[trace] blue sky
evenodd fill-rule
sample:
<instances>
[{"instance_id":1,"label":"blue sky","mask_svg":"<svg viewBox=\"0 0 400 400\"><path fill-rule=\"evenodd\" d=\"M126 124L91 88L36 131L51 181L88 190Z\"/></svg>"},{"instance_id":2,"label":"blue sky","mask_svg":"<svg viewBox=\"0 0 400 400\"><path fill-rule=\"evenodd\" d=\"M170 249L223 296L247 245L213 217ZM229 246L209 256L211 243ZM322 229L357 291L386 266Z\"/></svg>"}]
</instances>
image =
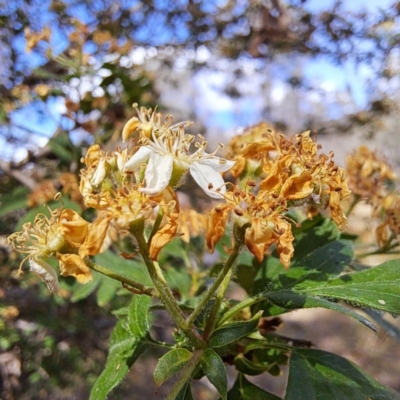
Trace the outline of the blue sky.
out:
<instances>
[{"instance_id":1,"label":"blue sky","mask_svg":"<svg viewBox=\"0 0 400 400\"><path fill-rule=\"evenodd\" d=\"M254 86L254 90L249 90L249 94L240 99L233 99L223 93L219 90L227 78L223 72L212 72L200 73L194 76L193 83L196 87L196 93L201 97L196 102L199 118L204 118L203 122L211 130L232 130L239 125L247 125L259 122L261 117L262 105L260 98L260 93L257 93L257 76L251 75L252 67L249 63L248 69ZM329 100L329 96L337 91L350 94L357 108L362 110L367 104L367 83L372 71L368 65L354 66L349 63L339 66L321 58L301 60L301 72L304 78L314 86L319 87L326 93L325 99ZM12 119L22 127L26 126L31 130L41 133L33 136L33 142L39 146L43 145L56 129L60 121L60 114L64 109L63 103L56 99L49 101L47 108L50 118L43 120L33 110L28 108L13 114ZM390 4L392 0L347 0L344 4L350 10L358 11L363 8L374 10L385 7ZM272 75L273 80L271 94L278 104L283 101L289 88L285 82L279 80L279 74ZM308 0L305 4L312 11L323 9L333 4L335 0ZM10 149L9 155L17 159L23 158L26 153L26 149ZM333 103L328 118L340 118L343 114L343 110L339 110ZM294 69L290 61L277 66L290 72L290 68ZM308 93L309 101L319 101L319 93ZM0 146L4 147L4 142L0 136ZM350 112L357 111L351 108Z\"/></svg>"}]
</instances>

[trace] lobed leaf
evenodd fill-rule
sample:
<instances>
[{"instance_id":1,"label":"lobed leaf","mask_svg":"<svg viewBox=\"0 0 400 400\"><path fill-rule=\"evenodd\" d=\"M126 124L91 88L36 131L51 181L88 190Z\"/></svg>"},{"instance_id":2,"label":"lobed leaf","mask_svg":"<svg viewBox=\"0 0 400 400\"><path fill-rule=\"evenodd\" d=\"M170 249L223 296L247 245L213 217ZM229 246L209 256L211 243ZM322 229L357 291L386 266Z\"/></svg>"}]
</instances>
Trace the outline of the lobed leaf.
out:
<instances>
[{"instance_id":1,"label":"lobed leaf","mask_svg":"<svg viewBox=\"0 0 400 400\"><path fill-rule=\"evenodd\" d=\"M296 227L297 226L292 227L292 231L295 238L294 244L295 252L293 261L296 262L302 259L315 250L326 245L328 243L339 239L340 235L339 229L332 219L326 218L319 214L312 219L303 221L300 228Z\"/></svg>"}]
</instances>

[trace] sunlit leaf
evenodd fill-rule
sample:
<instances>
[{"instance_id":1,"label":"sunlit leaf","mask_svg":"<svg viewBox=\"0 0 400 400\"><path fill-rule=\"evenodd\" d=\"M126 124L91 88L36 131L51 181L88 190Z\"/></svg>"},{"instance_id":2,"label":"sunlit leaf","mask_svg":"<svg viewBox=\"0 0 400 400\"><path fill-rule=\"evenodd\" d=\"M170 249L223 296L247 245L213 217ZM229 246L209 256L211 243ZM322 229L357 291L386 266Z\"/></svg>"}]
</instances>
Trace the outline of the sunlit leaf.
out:
<instances>
[{"instance_id":1,"label":"sunlit leaf","mask_svg":"<svg viewBox=\"0 0 400 400\"><path fill-rule=\"evenodd\" d=\"M344 300L358 306L365 306L385 311L396 314L400 314L400 260L392 260L367 270L342 275L338 278L329 280L326 284L315 287L300 290L300 292L306 292L307 294L323 296L336 299Z\"/></svg>"},{"instance_id":2,"label":"sunlit leaf","mask_svg":"<svg viewBox=\"0 0 400 400\"><path fill-rule=\"evenodd\" d=\"M132 365L144 350L145 346L142 339L147 335L148 331L147 313L150 303L150 299L146 296L136 296L132 298L128 313L128 322L124 319L120 319L117 323L111 335L110 342L110 346L105 368L102 373L96 381L91 392L90 400L101 400L106 399L108 394L119 384L126 375Z\"/></svg>"},{"instance_id":3,"label":"sunlit leaf","mask_svg":"<svg viewBox=\"0 0 400 400\"><path fill-rule=\"evenodd\" d=\"M112 333L110 340L110 346L105 368L95 383L91 391L90 400L101 400L106 399L108 395L122 380L125 377L134 361L137 359L144 349L140 341L132 335L129 331L125 329L124 323L120 320L117 324Z\"/></svg>"}]
</instances>

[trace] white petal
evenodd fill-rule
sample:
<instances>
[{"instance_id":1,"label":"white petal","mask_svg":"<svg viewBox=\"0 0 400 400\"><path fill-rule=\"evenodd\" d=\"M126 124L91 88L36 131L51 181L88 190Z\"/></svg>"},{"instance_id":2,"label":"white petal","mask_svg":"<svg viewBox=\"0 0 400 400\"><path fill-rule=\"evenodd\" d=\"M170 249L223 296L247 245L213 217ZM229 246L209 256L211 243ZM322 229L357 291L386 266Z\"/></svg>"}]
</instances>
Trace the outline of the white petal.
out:
<instances>
[{"instance_id":1,"label":"white petal","mask_svg":"<svg viewBox=\"0 0 400 400\"><path fill-rule=\"evenodd\" d=\"M101 184L106 176L107 171L106 170L105 163L105 159L101 158L103 159L100 159L99 163L90 181L91 184L95 186L97 186Z\"/></svg>"},{"instance_id":2,"label":"white petal","mask_svg":"<svg viewBox=\"0 0 400 400\"><path fill-rule=\"evenodd\" d=\"M210 166L215 170L219 172L225 172L232 168L236 161L224 160L225 162L221 163L222 158L214 156L216 157L205 158L201 158L198 162L202 164Z\"/></svg>"},{"instance_id":3,"label":"white petal","mask_svg":"<svg viewBox=\"0 0 400 400\"><path fill-rule=\"evenodd\" d=\"M219 199L224 197L220 193L225 193L226 189L224 180L219 172L215 170L213 166L208 165L198 162L194 162L189 169L190 173L199 186L211 197ZM214 190L220 188L219 194ZM211 189L209 188L211 185Z\"/></svg>"},{"instance_id":4,"label":"white petal","mask_svg":"<svg viewBox=\"0 0 400 400\"><path fill-rule=\"evenodd\" d=\"M169 154L163 155L158 154L153 152L151 155L145 171L146 188L139 189L144 193L151 194L155 194L159 193L168 186L168 184L171 178L173 167L173 156Z\"/></svg>"},{"instance_id":5,"label":"white petal","mask_svg":"<svg viewBox=\"0 0 400 400\"><path fill-rule=\"evenodd\" d=\"M121 153L117 152L113 153L115 154L117 166L119 171L123 172L124 170L125 163L126 157L126 149Z\"/></svg>"},{"instance_id":6,"label":"white petal","mask_svg":"<svg viewBox=\"0 0 400 400\"><path fill-rule=\"evenodd\" d=\"M153 151L149 146L143 146L139 148L139 149L126 163L124 167L124 171L132 171L138 168L144 163L148 160Z\"/></svg>"},{"instance_id":7,"label":"white petal","mask_svg":"<svg viewBox=\"0 0 400 400\"><path fill-rule=\"evenodd\" d=\"M51 292L57 293L59 289L58 280L57 274L53 268L47 263L42 260L29 259L29 263L32 271L39 275L41 279L45 282L48 288Z\"/></svg>"}]
</instances>

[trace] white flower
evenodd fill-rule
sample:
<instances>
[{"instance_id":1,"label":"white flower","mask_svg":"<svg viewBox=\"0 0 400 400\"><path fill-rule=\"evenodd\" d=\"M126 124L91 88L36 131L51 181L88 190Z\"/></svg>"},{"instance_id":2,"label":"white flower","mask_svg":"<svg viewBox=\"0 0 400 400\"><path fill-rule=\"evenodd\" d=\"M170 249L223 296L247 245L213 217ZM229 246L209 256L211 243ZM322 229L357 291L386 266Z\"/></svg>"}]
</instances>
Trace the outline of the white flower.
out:
<instances>
[{"instance_id":1,"label":"white flower","mask_svg":"<svg viewBox=\"0 0 400 400\"><path fill-rule=\"evenodd\" d=\"M201 136L202 140L194 145L199 149L192 154L189 154L189 148L194 139L192 135L185 134L183 126L179 126L178 128L166 131L158 136L153 131L152 140L142 138L142 145L139 149L125 165L124 171L133 171L140 167L143 163L147 162L145 173L146 187L139 189L143 192L149 194L158 194L170 184L173 186L178 183L183 174L188 170L194 179L199 185L210 197L217 198L222 198L222 194L226 192L225 183L220 173L230 170L235 162L223 159L215 155L216 151L210 154L206 153L205 150L207 143Z\"/></svg>"}]
</instances>

